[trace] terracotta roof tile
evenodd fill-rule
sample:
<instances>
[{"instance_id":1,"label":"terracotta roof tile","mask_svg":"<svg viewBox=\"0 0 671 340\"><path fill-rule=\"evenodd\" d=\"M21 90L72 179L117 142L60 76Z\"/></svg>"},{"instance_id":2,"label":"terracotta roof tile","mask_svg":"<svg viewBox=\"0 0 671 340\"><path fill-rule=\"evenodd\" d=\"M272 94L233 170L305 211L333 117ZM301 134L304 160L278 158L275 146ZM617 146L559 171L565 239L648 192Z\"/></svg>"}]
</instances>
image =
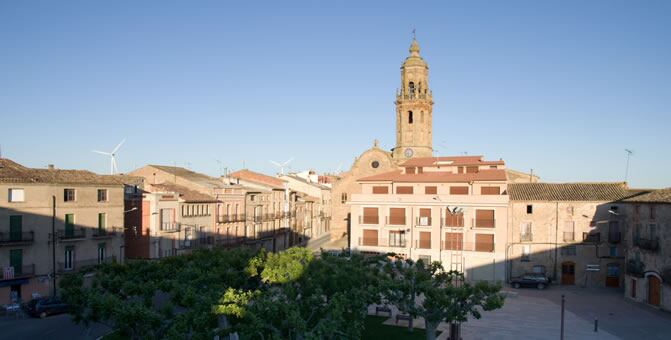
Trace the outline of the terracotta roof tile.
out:
<instances>
[{"instance_id":1,"label":"terracotta roof tile","mask_svg":"<svg viewBox=\"0 0 671 340\"><path fill-rule=\"evenodd\" d=\"M508 193L511 201L595 201L599 202L604 201L613 201L622 199L635 194L632 190L628 189L625 183L621 182L603 182L601 183L512 183L508 184Z\"/></svg>"},{"instance_id":2,"label":"terracotta roof tile","mask_svg":"<svg viewBox=\"0 0 671 340\"><path fill-rule=\"evenodd\" d=\"M667 203L671 204L671 188L663 188L665 189L649 190L641 190L636 194L626 198L625 198L620 201L626 202L649 203Z\"/></svg>"},{"instance_id":3,"label":"terracotta roof tile","mask_svg":"<svg viewBox=\"0 0 671 340\"><path fill-rule=\"evenodd\" d=\"M251 171L247 169L243 169L229 174L229 177L248 181L270 186L274 188L283 189L285 181L278 178Z\"/></svg>"},{"instance_id":4,"label":"terracotta roof tile","mask_svg":"<svg viewBox=\"0 0 671 340\"><path fill-rule=\"evenodd\" d=\"M134 184L138 181L134 177L119 175L99 175L86 170L43 169L25 167L8 159L0 159L0 182L29 183L47 183L70 184L80 184L84 185L88 184L107 185L122 185L130 181Z\"/></svg>"},{"instance_id":5,"label":"terracotta roof tile","mask_svg":"<svg viewBox=\"0 0 671 340\"><path fill-rule=\"evenodd\" d=\"M459 182L482 181L506 181L507 178L505 170L501 169L487 169L485 170L481 170L477 173L463 173L459 174L444 172L427 172L416 174L403 174L402 170L398 170L361 178L357 181L381 181L404 182Z\"/></svg>"},{"instance_id":6,"label":"terracotta roof tile","mask_svg":"<svg viewBox=\"0 0 671 340\"><path fill-rule=\"evenodd\" d=\"M152 192L173 192L178 193L180 197L186 202L214 202L218 201L213 197L196 191L183 186L171 183L166 182L161 184L152 184L150 188Z\"/></svg>"}]
</instances>

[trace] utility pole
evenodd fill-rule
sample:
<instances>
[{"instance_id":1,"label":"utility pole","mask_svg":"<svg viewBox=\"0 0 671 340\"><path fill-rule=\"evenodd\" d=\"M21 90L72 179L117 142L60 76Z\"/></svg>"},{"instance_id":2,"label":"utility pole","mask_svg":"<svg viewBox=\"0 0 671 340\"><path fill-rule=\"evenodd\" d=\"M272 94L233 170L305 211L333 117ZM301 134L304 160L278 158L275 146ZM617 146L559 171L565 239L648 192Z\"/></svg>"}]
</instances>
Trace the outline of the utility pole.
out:
<instances>
[{"instance_id":1,"label":"utility pole","mask_svg":"<svg viewBox=\"0 0 671 340\"><path fill-rule=\"evenodd\" d=\"M56 297L57 290L56 283L56 241L57 237L55 231L56 207L56 196L52 194L52 275L53 297Z\"/></svg>"}]
</instances>

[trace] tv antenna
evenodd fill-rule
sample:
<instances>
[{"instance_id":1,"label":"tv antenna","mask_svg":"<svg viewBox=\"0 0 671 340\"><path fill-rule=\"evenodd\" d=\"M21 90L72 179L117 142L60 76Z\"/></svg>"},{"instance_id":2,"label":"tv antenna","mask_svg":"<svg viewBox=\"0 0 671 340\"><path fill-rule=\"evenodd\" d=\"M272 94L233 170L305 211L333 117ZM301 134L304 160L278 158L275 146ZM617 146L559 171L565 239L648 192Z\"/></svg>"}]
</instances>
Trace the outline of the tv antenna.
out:
<instances>
[{"instance_id":1,"label":"tv antenna","mask_svg":"<svg viewBox=\"0 0 671 340\"><path fill-rule=\"evenodd\" d=\"M633 153L633 150L624 148L626 149L624 149L627 154L626 164L624 182L626 183L628 180L628 174L629 170L630 158Z\"/></svg>"}]
</instances>

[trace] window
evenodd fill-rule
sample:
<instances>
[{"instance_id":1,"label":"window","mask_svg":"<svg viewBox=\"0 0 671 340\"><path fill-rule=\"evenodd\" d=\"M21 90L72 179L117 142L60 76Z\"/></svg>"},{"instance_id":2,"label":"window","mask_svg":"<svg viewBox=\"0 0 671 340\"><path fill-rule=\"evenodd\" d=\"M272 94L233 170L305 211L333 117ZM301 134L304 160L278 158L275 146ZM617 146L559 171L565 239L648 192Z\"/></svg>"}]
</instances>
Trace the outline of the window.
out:
<instances>
[{"instance_id":1,"label":"window","mask_svg":"<svg viewBox=\"0 0 671 340\"><path fill-rule=\"evenodd\" d=\"M419 216L417 221L417 225L420 226L430 226L431 224L431 209L429 208L420 208L419 211Z\"/></svg>"},{"instance_id":2,"label":"window","mask_svg":"<svg viewBox=\"0 0 671 340\"><path fill-rule=\"evenodd\" d=\"M13 188L8 190L8 201L11 202L24 202L25 197L24 196L24 189L21 189Z\"/></svg>"},{"instance_id":3,"label":"window","mask_svg":"<svg viewBox=\"0 0 671 340\"><path fill-rule=\"evenodd\" d=\"M65 248L64 257L63 269L66 270L70 270L74 269L74 248L73 246L69 246Z\"/></svg>"},{"instance_id":4,"label":"window","mask_svg":"<svg viewBox=\"0 0 671 340\"><path fill-rule=\"evenodd\" d=\"M22 249L11 249L9 252L10 267L13 267L14 275L18 276L22 274L23 264L23 256Z\"/></svg>"},{"instance_id":5,"label":"window","mask_svg":"<svg viewBox=\"0 0 671 340\"><path fill-rule=\"evenodd\" d=\"M425 189L425 194L430 195L436 195L437 193L437 187L435 186L426 186Z\"/></svg>"},{"instance_id":6,"label":"window","mask_svg":"<svg viewBox=\"0 0 671 340\"><path fill-rule=\"evenodd\" d=\"M75 189L64 189L64 202L76 201L75 200Z\"/></svg>"},{"instance_id":7,"label":"window","mask_svg":"<svg viewBox=\"0 0 671 340\"><path fill-rule=\"evenodd\" d=\"M341 196L341 203L343 203L343 204L347 202L347 193L342 193Z\"/></svg>"},{"instance_id":8,"label":"window","mask_svg":"<svg viewBox=\"0 0 671 340\"><path fill-rule=\"evenodd\" d=\"M443 247L444 250L462 250L463 248L463 234L461 233L445 233L445 239Z\"/></svg>"},{"instance_id":9,"label":"window","mask_svg":"<svg viewBox=\"0 0 671 340\"><path fill-rule=\"evenodd\" d=\"M530 260L530 247L529 245L525 245L524 247L523 245L521 260L523 262L529 262Z\"/></svg>"},{"instance_id":10,"label":"window","mask_svg":"<svg viewBox=\"0 0 671 340\"><path fill-rule=\"evenodd\" d=\"M186 216L186 206L182 205L181 210L182 216Z\"/></svg>"},{"instance_id":11,"label":"window","mask_svg":"<svg viewBox=\"0 0 671 340\"><path fill-rule=\"evenodd\" d=\"M561 255L564 256L576 256L577 252L577 247L574 245L570 246L566 246L561 248Z\"/></svg>"},{"instance_id":12,"label":"window","mask_svg":"<svg viewBox=\"0 0 671 340\"><path fill-rule=\"evenodd\" d=\"M99 213L98 216L98 229L100 230L104 230L106 227L106 213Z\"/></svg>"},{"instance_id":13,"label":"window","mask_svg":"<svg viewBox=\"0 0 671 340\"><path fill-rule=\"evenodd\" d=\"M481 195L500 195L500 187L496 186L497 187L481 187Z\"/></svg>"},{"instance_id":14,"label":"window","mask_svg":"<svg viewBox=\"0 0 671 340\"><path fill-rule=\"evenodd\" d=\"M404 225L406 224L405 219L405 208L390 208L389 211L389 223L387 224L394 225Z\"/></svg>"},{"instance_id":15,"label":"window","mask_svg":"<svg viewBox=\"0 0 671 340\"><path fill-rule=\"evenodd\" d=\"M108 199L108 191L105 189L98 189L97 192L97 201L100 202L106 202Z\"/></svg>"},{"instance_id":16,"label":"window","mask_svg":"<svg viewBox=\"0 0 671 340\"><path fill-rule=\"evenodd\" d=\"M100 264L105 262L105 253L106 247L105 243L99 243L98 246L97 259L97 263Z\"/></svg>"},{"instance_id":17,"label":"window","mask_svg":"<svg viewBox=\"0 0 671 340\"><path fill-rule=\"evenodd\" d=\"M609 256L612 257L617 257L617 247L615 246L610 246L609 249Z\"/></svg>"},{"instance_id":18,"label":"window","mask_svg":"<svg viewBox=\"0 0 671 340\"><path fill-rule=\"evenodd\" d=\"M396 189L396 194L413 194L413 187L411 186L397 186Z\"/></svg>"},{"instance_id":19,"label":"window","mask_svg":"<svg viewBox=\"0 0 671 340\"><path fill-rule=\"evenodd\" d=\"M526 213L528 214L532 214L533 212L533 206L531 205L527 205L526 208Z\"/></svg>"},{"instance_id":20,"label":"window","mask_svg":"<svg viewBox=\"0 0 671 340\"><path fill-rule=\"evenodd\" d=\"M378 224L379 222L378 208L372 207L364 207L363 210L363 224Z\"/></svg>"},{"instance_id":21,"label":"window","mask_svg":"<svg viewBox=\"0 0 671 340\"><path fill-rule=\"evenodd\" d=\"M11 215L9 216L10 224L10 232L9 236L11 241L20 241L23 239L22 228L22 215Z\"/></svg>"},{"instance_id":22,"label":"window","mask_svg":"<svg viewBox=\"0 0 671 340\"><path fill-rule=\"evenodd\" d=\"M65 237L73 237L75 232L74 229L74 214L66 214L65 217L64 225L65 229L64 231Z\"/></svg>"},{"instance_id":23,"label":"window","mask_svg":"<svg viewBox=\"0 0 671 340\"><path fill-rule=\"evenodd\" d=\"M408 123L411 124L413 123L413 113L414 112L410 111L408 113Z\"/></svg>"},{"instance_id":24,"label":"window","mask_svg":"<svg viewBox=\"0 0 671 340\"><path fill-rule=\"evenodd\" d=\"M389 246L392 247L405 247L406 245L406 239L405 235L406 235L404 231L390 231L389 234Z\"/></svg>"},{"instance_id":25,"label":"window","mask_svg":"<svg viewBox=\"0 0 671 340\"><path fill-rule=\"evenodd\" d=\"M450 189L450 195L468 195L469 190L468 186L451 186Z\"/></svg>"},{"instance_id":26,"label":"window","mask_svg":"<svg viewBox=\"0 0 671 340\"><path fill-rule=\"evenodd\" d=\"M408 89L408 90L411 95L415 93L415 86L414 82L409 82Z\"/></svg>"},{"instance_id":27,"label":"window","mask_svg":"<svg viewBox=\"0 0 671 340\"><path fill-rule=\"evenodd\" d=\"M563 233L563 241L566 242L571 242L575 240L575 234L574 230L575 222L573 221L565 221Z\"/></svg>"},{"instance_id":28,"label":"window","mask_svg":"<svg viewBox=\"0 0 671 340\"><path fill-rule=\"evenodd\" d=\"M420 255L418 258L418 260L422 261L425 266L427 266L431 264L431 256L425 255Z\"/></svg>"},{"instance_id":29,"label":"window","mask_svg":"<svg viewBox=\"0 0 671 340\"><path fill-rule=\"evenodd\" d=\"M378 231L376 230L368 230L364 229L363 232L363 237L360 241L360 245L367 246L377 246L378 244Z\"/></svg>"},{"instance_id":30,"label":"window","mask_svg":"<svg viewBox=\"0 0 671 340\"><path fill-rule=\"evenodd\" d=\"M494 235L492 234L475 234L475 251L482 252L494 252Z\"/></svg>"},{"instance_id":31,"label":"window","mask_svg":"<svg viewBox=\"0 0 671 340\"><path fill-rule=\"evenodd\" d=\"M479 171L479 170L478 166L467 166L466 169L466 173L478 173Z\"/></svg>"},{"instance_id":32,"label":"window","mask_svg":"<svg viewBox=\"0 0 671 340\"><path fill-rule=\"evenodd\" d=\"M405 169L405 173L408 174L416 174L416 168L414 167L406 167Z\"/></svg>"},{"instance_id":33,"label":"window","mask_svg":"<svg viewBox=\"0 0 671 340\"><path fill-rule=\"evenodd\" d=\"M495 210L486 210L476 209L475 227L480 228L495 228Z\"/></svg>"},{"instance_id":34,"label":"window","mask_svg":"<svg viewBox=\"0 0 671 340\"><path fill-rule=\"evenodd\" d=\"M372 193L375 194L388 194L389 190L390 189L386 186L374 186L372 189Z\"/></svg>"},{"instance_id":35,"label":"window","mask_svg":"<svg viewBox=\"0 0 671 340\"><path fill-rule=\"evenodd\" d=\"M176 226L174 222L174 209L160 209L160 220L161 230L173 230L177 227Z\"/></svg>"},{"instance_id":36,"label":"window","mask_svg":"<svg viewBox=\"0 0 671 340\"><path fill-rule=\"evenodd\" d=\"M379 163L378 161L374 161L371 163L371 167L373 168L377 168L379 167Z\"/></svg>"},{"instance_id":37,"label":"window","mask_svg":"<svg viewBox=\"0 0 671 340\"><path fill-rule=\"evenodd\" d=\"M444 210L446 210L445 223L444 227L464 227L464 217L463 212L450 211L449 207L448 207Z\"/></svg>"},{"instance_id":38,"label":"window","mask_svg":"<svg viewBox=\"0 0 671 340\"><path fill-rule=\"evenodd\" d=\"M651 204L650 207L650 219L653 220L657 217L656 216L655 205Z\"/></svg>"},{"instance_id":39,"label":"window","mask_svg":"<svg viewBox=\"0 0 671 340\"><path fill-rule=\"evenodd\" d=\"M533 240L532 233L532 222L522 222L520 226L520 241L523 242L529 242Z\"/></svg>"}]
</instances>

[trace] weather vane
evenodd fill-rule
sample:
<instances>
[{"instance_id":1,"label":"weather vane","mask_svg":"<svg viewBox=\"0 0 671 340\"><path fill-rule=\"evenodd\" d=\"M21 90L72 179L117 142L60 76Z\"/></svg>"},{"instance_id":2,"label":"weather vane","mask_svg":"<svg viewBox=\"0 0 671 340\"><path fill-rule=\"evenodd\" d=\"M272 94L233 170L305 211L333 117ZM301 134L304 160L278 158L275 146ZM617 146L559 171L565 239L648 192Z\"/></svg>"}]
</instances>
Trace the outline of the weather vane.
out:
<instances>
[{"instance_id":1,"label":"weather vane","mask_svg":"<svg viewBox=\"0 0 671 340\"><path fill-rule=\"evenodd\" d=\"M412 31L413 39L414 40L416 40L416 30L414 24L413 27Z\"/></svg>"}]
</instances>

